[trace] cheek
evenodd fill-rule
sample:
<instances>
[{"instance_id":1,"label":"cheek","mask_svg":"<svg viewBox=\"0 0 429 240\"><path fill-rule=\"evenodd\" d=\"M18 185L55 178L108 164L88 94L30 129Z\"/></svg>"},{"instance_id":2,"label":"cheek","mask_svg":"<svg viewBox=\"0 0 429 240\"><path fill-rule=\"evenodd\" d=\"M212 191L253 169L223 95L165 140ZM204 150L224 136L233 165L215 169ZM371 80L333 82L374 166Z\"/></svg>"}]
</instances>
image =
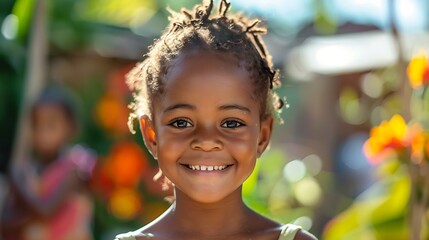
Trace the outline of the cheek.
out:
<instances>
[{"instance_id":1,"label":"cheek","mask_svg":"<svg viewBox=\"0 0 429 240\"><path fill-rule=\"evenodd\" d=\"M232 135L227 138L228 140L226 146L231 150L229 151L233 154L236 159L243 159L243 157L254 159L256 155L258 143L258 137L257 133L258 133L256 128L253 128L248 131L241 133Z\"/></svg>"},{"instance_id":2,"label":"cheek","mask_svg":"<svg viewBox=\"0 0 429 240\"><path fill-rule=\"evenodd\" d=\"M158 161L163 160L172 161L176 161L183 153L186 150L188 145L189 145L189 141L187 139L182 137L174 136L170 133L171 134L167 133L164 132L162 136L157 140L158 146L157 145L158 151Z\"/></svg>"}]
</instances>

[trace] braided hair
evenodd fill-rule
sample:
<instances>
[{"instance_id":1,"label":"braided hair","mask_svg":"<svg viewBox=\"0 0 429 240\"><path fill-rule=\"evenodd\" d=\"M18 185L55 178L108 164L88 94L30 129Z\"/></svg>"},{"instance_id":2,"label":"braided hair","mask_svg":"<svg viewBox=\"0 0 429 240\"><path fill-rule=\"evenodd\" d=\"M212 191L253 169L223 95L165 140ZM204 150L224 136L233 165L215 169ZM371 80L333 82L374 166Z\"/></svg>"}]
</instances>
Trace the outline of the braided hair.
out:
<instances>
[{"instance_id":1,"label":"braided hair","mask_svg":"<svg viewBox=\"0 0 429 240\"><path fill-rule=\"evenodd\" d=\"M189 51L206 50L229 54L236 58L240 65L248 71L251 78L249 83L254 85L254 95L260 104L261 114L261 119L273 114L274 111L280 111L284 104L282 100L274 93L273 89L280 86L279 73L273 67L271 57L267 51L260 35L267 33L265 28L258 26L260 20L251 20L242 15L226 16L231 4L226 0L221 0L218 7L217 14L212 15L213 5L213 0L203 1L202 5L196 5L193 10L182 9L179 13L168 9L171 14L169 18L170 23L159 39L150 47L145 60L137 64L127 75L127 83L133 94L134 101L129 105L132 111L129 117L128 125L134 134L133 121L144 114L152 118L152 102L163 94L163 83L169 70L178 56Z\"/></svg>"}]
</instances>

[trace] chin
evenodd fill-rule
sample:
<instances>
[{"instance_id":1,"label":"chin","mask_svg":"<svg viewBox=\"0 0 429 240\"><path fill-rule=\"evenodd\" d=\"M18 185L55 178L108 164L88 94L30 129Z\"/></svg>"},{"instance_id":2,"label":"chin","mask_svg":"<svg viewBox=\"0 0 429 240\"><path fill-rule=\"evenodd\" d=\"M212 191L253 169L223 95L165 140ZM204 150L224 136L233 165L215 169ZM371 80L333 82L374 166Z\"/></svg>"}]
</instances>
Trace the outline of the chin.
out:
<instances>
[{"instance_id":1,"label":"chin","mask_svg":"<svg viewBox=\"0 0 429 240\"><path fill-rule=\"evenodd\" d=\"M200 196L190 197L196 202L206 204L213 204L219 202L227 197L223 196L209 195L204 195L206 196Z\"/></svg>"},{"instance_id":2,"label":"chin","mask_svg":"<svg viewBox=\"0 0 429 240\"><path fill-rule=\"evenodd\" d=\"M195 202L205 204L214 204L222 201L228 198L233 196L236 191L229 192L211 191L195 191L189 194L185 191L184 193L182 190L182 194L185 194L187 198L191 199ZM241 193L241 190L238 191ZM241 194L240 197L241 199Z\"/></svg>"}]
</instances>

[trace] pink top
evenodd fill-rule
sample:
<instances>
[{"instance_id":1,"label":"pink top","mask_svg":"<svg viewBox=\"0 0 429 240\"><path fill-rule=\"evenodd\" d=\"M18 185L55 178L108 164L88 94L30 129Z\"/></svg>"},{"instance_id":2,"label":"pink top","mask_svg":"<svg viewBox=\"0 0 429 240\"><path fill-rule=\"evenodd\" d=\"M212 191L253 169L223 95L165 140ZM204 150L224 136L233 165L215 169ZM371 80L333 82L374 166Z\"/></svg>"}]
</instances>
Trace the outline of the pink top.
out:
<instances>
[{"instance_id":1,"label":"pink top","mask_svg":"<svg viewBox=\"0 0 429 240\"><path fill-rule=\"evenodd\" d=\"M18 232L11 232L8 236L4 236L4 240L13 239L34 240L38 239L49 240L56 240L75 239L88 240L92 238L90 227L93 209L90 197L85 193L75 188L71 188L58 207L51 215L42 217L35 215L28 209L23 206L19 199L25 198L29 205L34 204L36 208L38 203L49 202L49 199L68 186L64 186L69 176L75 172L82 178L89 178L95 165L96 160L95 155L90 150L78 145L75 145L67 150L60 158L43 169L41 173L37 173L37 165L31 161L27 161L15 167L12 174L15 174L15 185L20 185L15 192L10 196L5 204L4 213L2 219L7 225L7 222L15 222L16 226L20 226Z\"/></svg>"}]
</instances>

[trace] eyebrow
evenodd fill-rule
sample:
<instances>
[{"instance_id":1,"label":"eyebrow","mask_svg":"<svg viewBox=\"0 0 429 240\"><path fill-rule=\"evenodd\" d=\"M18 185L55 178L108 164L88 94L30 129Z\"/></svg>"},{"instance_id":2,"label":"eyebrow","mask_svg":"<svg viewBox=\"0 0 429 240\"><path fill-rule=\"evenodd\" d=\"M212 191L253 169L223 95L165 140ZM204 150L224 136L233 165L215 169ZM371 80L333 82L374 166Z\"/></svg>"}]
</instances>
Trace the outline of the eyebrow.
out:
<instances>
[{"instance_id":1,"label":"eyebrow","mask_svg":"<svg viewBox=\"0 0 429 240\"><path fill-rule=\"evenodd\" d=\"M227 105L223 105L219 106L219 109L222 110L238 110L243 111L249 113L251 113L251 110L248 108L247 107L236 104L229 104ZM184 109L195 110L196 108L194 105L182 103L177 103L179 104L175 104L168 107L164 110L164 113L178 109Z\"/></svg>"},{"instance_id":2,"label":"eyebrow","mask_svg":"<svg viewBox=\"0 0 429 240\"><path fill-rule=\"evenodd\" d=\"M177 104L175 104L168 107L164 110L164 113L177 109L185 109L194 110L197 108L194 106L189 104L179 103Z\"/></svg>"},{"instance_id":3,"label":"eyebrow","mask_svg":"<svg viewBox=\"0 0 429 240\"><path fill-rule=\"evenodd\" d=\"M251 113L251 110L248 108L247 107L235 104L230 104L232 105L223 105L218 108L221 110L239 110L249 113Z\"/></svg>"}]
</instances>

